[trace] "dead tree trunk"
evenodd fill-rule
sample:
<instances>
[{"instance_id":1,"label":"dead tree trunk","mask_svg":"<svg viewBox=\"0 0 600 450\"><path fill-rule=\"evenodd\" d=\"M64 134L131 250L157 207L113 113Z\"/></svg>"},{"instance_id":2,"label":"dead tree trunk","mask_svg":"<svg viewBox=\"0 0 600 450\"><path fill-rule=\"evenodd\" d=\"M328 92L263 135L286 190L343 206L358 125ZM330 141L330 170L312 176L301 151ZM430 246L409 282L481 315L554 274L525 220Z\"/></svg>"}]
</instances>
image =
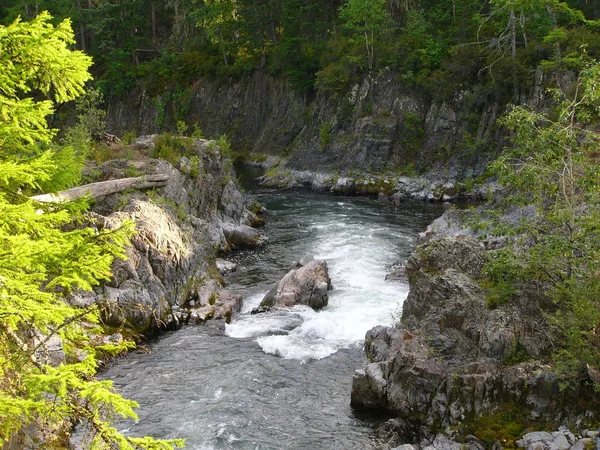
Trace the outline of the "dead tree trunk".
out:
<instances>
[{"instance_id":1,"label":"dead tree trunk","mask_svg":"<svg viewBox=\"0 0 600 450\"><path fill-rule=\"evenodd\" d=\"M30 199L38 202L49 203L62 203L71 201L86 197L95 199L130 189L146 189L165 186L168 182L169 176L164 174L158 174L139 177L124 178L93 183L58 192L54 194L44 194L30 197Z\"/></svg>"}]
</instances>

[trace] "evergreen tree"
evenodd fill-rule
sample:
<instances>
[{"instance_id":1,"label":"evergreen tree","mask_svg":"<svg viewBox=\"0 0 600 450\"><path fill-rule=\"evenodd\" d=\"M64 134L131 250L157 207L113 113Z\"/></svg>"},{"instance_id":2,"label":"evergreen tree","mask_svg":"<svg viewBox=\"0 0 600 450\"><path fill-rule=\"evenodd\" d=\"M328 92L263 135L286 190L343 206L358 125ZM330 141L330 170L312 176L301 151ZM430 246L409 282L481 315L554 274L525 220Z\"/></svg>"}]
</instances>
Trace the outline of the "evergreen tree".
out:
<instances>
[{"instance_id":1,"label":"evergreen tree","mask_svg":"<svg viewBox=\"0 0 600 450\"><path fill-rule=\"evenodd\" d=\"M103 344L97 307L82 309L69 306L67 297L74 289L90 289L100 281L109 279L114 257L123 257L123 249L131 227L127 224L111 229L77 226L84 218L81 213L83 205L38 204L27 198L62 170L59 164L65 156L46 149L57 131L48 127L46 117L53 112L53 104L73 100L83 93L91 60L81 52L68 50L75 40L68 19L53 27L48 13L42 13L28 24L18 20L7 26L0 26L0 438L5 442L18 442L32 426L45 432L44 442L36 442L39 446L54 447L66 438L66 430L75 421L84 420L91 430L89 449L169 449L181 445L181 441L161 441L150 438L127 438L110 425L109 419L116 415L135 418L135 402L124 399L115 392L110 381L94 380L98 356L121 351L130 344L108 345Z\"/></svg>"}]
</instances>

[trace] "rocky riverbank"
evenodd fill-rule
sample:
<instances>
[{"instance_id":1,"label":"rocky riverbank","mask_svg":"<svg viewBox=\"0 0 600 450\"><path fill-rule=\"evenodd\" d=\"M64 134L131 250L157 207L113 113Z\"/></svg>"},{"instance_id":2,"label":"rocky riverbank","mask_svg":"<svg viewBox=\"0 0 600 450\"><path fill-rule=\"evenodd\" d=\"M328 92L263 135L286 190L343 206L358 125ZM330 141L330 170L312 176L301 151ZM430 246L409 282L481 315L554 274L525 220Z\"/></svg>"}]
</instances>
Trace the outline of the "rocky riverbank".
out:
<instances>
[{"instance_id":1,"label":"rocky riverbank","mask_svg":"<svg viewBox=\"0 0 600 450\"><path fill-rule=\"evenodd\" d=\"M376 327L367 333L365 343L368 364L354 375L351 403L358 408L387 410L398 416L380 430L394 444L417 444L401 448L463 448L443 443L429 447L441 430L469 448L514 448L525 431L561 425L571 425L580 428L594 424L599 398L591 383L583 383L574 391L562 391L556 376L546 362L549 349L548 329L542 306L545 299L538 293L534 282L510 303L492 304L484 284L482 271L488 256L486 249L502 244L497 241L477 239L465 223L465 212L451 210L435 222L422 237L423 241L408 260L405 268L411 290L404 303L401 320L395 327ZM553 434L546 441L522 438L520 442L524 448L570 448L578 444L571 438L567 447L551 443Z\"/></svg>"},{"instance_id":2,"label":"rocky riverbank","mask_svg":"<svg viewBox=\"0 0 600 450\"><path fill-rule=\"evenodd\" d=\"M354 195L375 196L382 202L392 204L399 204L408 199L436 202L450 202L460 200L480 201L488 198L500 189L499 185L493 180L482 180L477 183L466 183L453 179L443 179L431 173L423 176L408 176L395 173L381 174L372 174L365 172L355 176L356 170L343 176L338 173L288 169L284 166L275 165L267 166L268 170L266 174L260 177L258 181L263 186L280 189L308 188L320 192L330 192L336 195ZM271 159L269 164L280 164L280 161Z\"/></svg>"},{"instance_id":3,"label":"rocky riverbank","mask_svg":"<svg viewBox=\"0 0 600 450\"><path fill-rule=\"evenodd\" d=\"M241 297L225 291L220 271L232 270L225 264L216 265L216 255L237 248L251 248L263 245L264 241L257 230L248 225L261 222L249 209L253 201L242 193L236 183L230 159L221 153L215 142L194 139L187 155L180 158L175 165L161 159L150 159L156 136L139 139L131 148L142 157L112 160L88 169L88 177L96 181L115 179L135 175L163 174L169 177L166 186L150 190L125 191L105 197L93 205L90 223L97 227L116 228L127 222L132 223L135 230L127 250L126 259L114 262L112 279L92 292L76 295L72 301L82 307L97 302L103 304L103 319L106 325L117 330L124 329L135 336L154 333L161 329L176 327L184 323L200 323L212 318L229 319L241 306Z\"/></svg>"}]
</instances>

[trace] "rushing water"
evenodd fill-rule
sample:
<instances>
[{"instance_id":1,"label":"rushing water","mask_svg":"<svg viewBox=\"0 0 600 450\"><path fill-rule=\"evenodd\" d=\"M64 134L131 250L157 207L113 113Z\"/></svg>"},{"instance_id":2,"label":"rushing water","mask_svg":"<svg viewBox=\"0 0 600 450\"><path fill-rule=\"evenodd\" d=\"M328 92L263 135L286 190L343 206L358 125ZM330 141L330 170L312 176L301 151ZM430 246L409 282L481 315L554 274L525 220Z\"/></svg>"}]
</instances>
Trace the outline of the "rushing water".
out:
<instances>
[{"instance_id":1,"label":"rushing water","mask_svg":"<svg viewBox=\"0 0 600 450\"><path fill-rule=\"evenodd\" d=\"M389 324L407 293L407 285L397 281L384 281L389 266L409 256L415 235L440 214L439 206L409 203L395 211L387 209L371 199L328 196L305 191L293 192L257 191L259 199L267 209L265 233L270 244L262 251L238 253L234 258L240 268L229 280L230 287L242 293L246 299L242 315L224 329L215 326L189 327L166 335L152 345L152 353L131 355L120 361L106 373L123 393L139 402L139 422L122 425L127 433L169 437L184 437L189 449L333 449L377 449L370 419L355 416L349 405L352 372L364 364L362 341L367 330L378 324ZM258 304L272 283L281 278L296 260L327 259L334 290L330 292L329 306L318 312L302 307L256 315L248 312Z\"/></svg>"}]
</instances>

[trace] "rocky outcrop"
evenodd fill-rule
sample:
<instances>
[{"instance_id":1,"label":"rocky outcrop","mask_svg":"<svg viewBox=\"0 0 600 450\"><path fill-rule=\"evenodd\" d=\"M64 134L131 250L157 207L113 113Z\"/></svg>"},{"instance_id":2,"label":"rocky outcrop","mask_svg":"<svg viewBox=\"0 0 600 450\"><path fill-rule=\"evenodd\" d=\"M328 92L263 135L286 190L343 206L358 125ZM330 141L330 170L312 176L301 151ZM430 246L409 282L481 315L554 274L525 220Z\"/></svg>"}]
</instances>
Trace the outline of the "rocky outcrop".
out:
<instances>
[{"instance_id":1,"label":"rocky outcrop","mask_svg":"<svg viewBox=\"0 0 600 450\"><path fill-rule=\"evenodd\" d=\"M320 309L328 304L328 290L332 289L331 281L328 274L327 262L323 260L315 260L299 268L290 271L278 282L270 289L263 299L260 305L261 308L269 308L290 307L298 304L307 305L314 309Z\"/></svg>"},{"instance_id":2,"label":"rocky outcrop","mask_svg":"<svg viewBox=\"0 0 600 450\"><path fill-rule=\"evenodd\" d=\"M247 208L250 203L235 184L230 162L226 156L221 155L218 148L203 140L195 140L190 154L181 158L176 167L164 160L144 158L138 161L113 160L91 169L87 172L99 181L121 177L134 171L137 175L164 174L168 176L167 186L150 191L136 191L110 195L95 204L90 219L91 224L99 228L114 229L129 223L133 224L134 233L126 250L126 259L114 262L112 279L93 292L76 295L71 301L82 306L97 302L104 306L103 318L107 325L117 328L124 326L136 333L148 333L160 328L174 326L189 321L198 323L211 318L229 319L241 306L241 298L224 291L215 262L215 253L235 248L255 247L264 243L257 231L245 224L254 216ZM153 138L141 139L138 146L146 147L153 144Z\"/></svg>"},{"instance_id":3,"label":"rocky outcrop","mask_svg":"<svg viewBox=\"0 0 600 450\"><path fill-rule=\"evenodd\" d=\"M451 99L435 99L402 85L393 71L384 71L375 78L366 78L350 87L348 91L336 97L329 97L323 94L302 94L294 90L284 81L258 71L246 78L228 82L199 79L188 89L189 95L185 100L187 125L197 125L206 135L217 136L226 133L236 148L253 154L285 156L291 169L348 173L352 170L378 172L385 171L431 173L431 181L456 184L460 180L473 179L484 173L487 163L502 147L502 135L494 122L504 112L505 105L485 94L480 94L478 85L457 94ZM144 92L137 92L124 99L114 99L108 103L108 128L115 133L134 131L141 135L176 128L175 112L182 107L167 96L151 98ZM546 80L541 75L534 90L543 93ZM535 107L543 101L543 95L528 99Z\"/></svg>"},{"instance_id":4,"label":"rocky outcrop","mask_svg":"<svg viewBox=\"0 0 600 450\"><path fill-rule=\"evenodd\" d=\"M455 428L483 414L489 414L507 405L516 406L528 420L550 415L559 421L585 410L586 406L572 401L572 395L586 399L589 409L598 401L590 392L566 393L561 391L550 367L538 361L548 353L545 320L538 303L540 299L525 292L517 300L501 305L490 305L487 301L487 292L478 282L482 277L482 269L487 257L484 245L469 235L437 236L418 247L405 265L411 291L404 303L401 321L396 327L377 327L366 333L365 348L369 364L354 374L351 401L356 408L384 409L398 414L398 435L413 443L418 442L434 430ZM494 442L482 443L486 448Z\"/></svg>"},{"instance_id":5,"label":"rocky outcrop","mask_svg":"<svg viewBox=\"0 0 600 450\"><path fill-rule=\"evenodd\" d=\"M304 187L317 191L331 192L337 195L353 195L376 196L381 202L399 205L407 199L435 202L448 202L461 199L476 200L485 200L496 194L501 189L497 182L489 180L473 186L464 184L456 180L446 181L430 174L409 177L391 173L385 175L364 173L359 176L339 176L333 173L326 173L303 170L291 170L283 166L271 167L267 174L258 178L259 183L263 186L280 189L293 189Z\"/></svg>"}]
</instances>

